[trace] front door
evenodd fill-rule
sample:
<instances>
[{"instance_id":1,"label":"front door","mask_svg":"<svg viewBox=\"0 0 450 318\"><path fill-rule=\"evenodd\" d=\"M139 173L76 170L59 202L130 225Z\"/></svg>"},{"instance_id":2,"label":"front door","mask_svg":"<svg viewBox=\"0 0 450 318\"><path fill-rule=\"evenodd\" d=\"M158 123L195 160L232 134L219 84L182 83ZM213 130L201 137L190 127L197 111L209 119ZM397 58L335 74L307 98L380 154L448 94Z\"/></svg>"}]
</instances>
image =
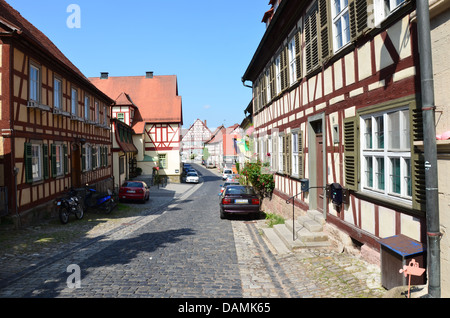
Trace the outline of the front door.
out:
<instances>
[{"instance_id":1,"label":"front door","mask_svg":"<svg viewBox=\"0 0 450 318\"><path fill-rule=\"evenodd\" d=\"M316 151L316 184L318 188L317 189L317 210L323 212L324 194L323 184L323 135L320 131L320 133L316 133L315 143Z\"/></svg>"}]
</instances>

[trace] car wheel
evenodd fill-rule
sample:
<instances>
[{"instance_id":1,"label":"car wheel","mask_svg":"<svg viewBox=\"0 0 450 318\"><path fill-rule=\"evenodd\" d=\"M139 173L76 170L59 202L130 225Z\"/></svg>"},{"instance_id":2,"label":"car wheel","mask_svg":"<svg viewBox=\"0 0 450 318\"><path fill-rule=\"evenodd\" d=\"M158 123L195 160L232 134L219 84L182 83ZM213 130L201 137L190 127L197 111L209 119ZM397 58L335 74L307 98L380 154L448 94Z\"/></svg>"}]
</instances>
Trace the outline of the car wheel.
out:
<instances>
[{"instance_id":1,"label":"car wheel","mask_svg":"<svg viewBox=\"0 0 450 318\"><path fill-rule=\"evenodd\" d=\"M226 218L225 214L221 209L220 211L220 219L225 219Z\"/></svg>"}]
</instances>

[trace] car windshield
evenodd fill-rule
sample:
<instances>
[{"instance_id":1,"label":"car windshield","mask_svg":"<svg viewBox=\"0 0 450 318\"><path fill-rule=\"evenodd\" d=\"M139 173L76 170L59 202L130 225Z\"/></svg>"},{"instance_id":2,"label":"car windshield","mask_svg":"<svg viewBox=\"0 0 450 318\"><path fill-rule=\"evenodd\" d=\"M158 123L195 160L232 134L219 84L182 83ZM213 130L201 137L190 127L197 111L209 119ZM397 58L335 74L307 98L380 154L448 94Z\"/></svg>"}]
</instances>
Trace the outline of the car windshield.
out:
<instances>
[{"instance_id":1,"label":"car windshield","mask_svg":"<svg viewBox=\"0 0 450 318\"><path fill-rule=\"evenodd\" d=\"M230 195L237 194L243 194L254 195L255 193L252 187L242 186L228 186L226 189L226 193L224 194L232 194Z\"/></svg>"},{"instance_id":2,"label":"car windshield","mask_svg":"<svg viewBox=\"0 0 450 318\"><path fill-rule=\"evenodd\" d=\"M224 182L224 187L232 185L239 185L239 183L235 182L226 182L225 184Z\"/></svg>"},{"instance_id":3,"label":"car windshield","mask_svg":"<svg viewBox=\"0 0 450 318\"><path fill-rule=\"evenodd\" d=\"M230 170L224 170L224 174L232 174L232 171Z\"/></svg>"},{"instance_id":4,"label":"car windshield","mask_svg":"<svg viewBox=\"0 0 450 318\"><path fill-rule=\"evenodd\" d=\"M143 187L143 184L139 182L126 182L121 186L126 187Z\"/></svg>"},{"instance_id":5,"label":"car windshield","mask_svg":"<svg viewBox=\"0 0 450 318\"><path fill-rule=\"evenodd\" d=\"M189 176L197 176L197 173L193 172L190 172L186 175Z\"/></svg>"}]
</instances>

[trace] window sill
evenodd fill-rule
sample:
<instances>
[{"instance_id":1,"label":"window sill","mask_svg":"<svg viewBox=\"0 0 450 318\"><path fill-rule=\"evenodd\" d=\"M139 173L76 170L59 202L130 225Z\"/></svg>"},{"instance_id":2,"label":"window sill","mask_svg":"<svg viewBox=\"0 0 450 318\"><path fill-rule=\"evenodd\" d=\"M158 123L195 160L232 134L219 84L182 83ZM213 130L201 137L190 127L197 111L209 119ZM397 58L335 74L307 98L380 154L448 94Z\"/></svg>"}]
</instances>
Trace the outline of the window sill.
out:
<instances>
[{"instance_id":1,"label":"window sill","mask_svg":"<svg viewBox=\"0 0 450 318\"><path fill-rule=\"evenodd\" d=\"M372 203L401 212L405 212L414 216L422 217L426 214L424 212L412 210L412 202L406 203L407 202L396 201L394 197L388 198L365 192L359 191L354 193L355 197L366 200Z\"/></svg>"}]
</instances>

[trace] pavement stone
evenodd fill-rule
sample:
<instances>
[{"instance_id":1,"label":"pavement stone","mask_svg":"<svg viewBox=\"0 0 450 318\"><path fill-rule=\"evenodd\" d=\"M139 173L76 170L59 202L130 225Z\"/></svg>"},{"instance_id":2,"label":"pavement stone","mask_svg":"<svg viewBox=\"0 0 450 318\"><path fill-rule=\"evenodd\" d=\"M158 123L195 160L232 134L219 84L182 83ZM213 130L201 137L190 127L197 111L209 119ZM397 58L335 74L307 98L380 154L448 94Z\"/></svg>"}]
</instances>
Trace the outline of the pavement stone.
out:
<instances>
[{"instance_id":1,"label":"pavement stone","mask_svg":"<svg viewBox=\"0 0 450 318\"><path fill-rule=\"evenodd\" d=\"M191 204L195 209L195 198L202 194L198 190L202 185L169 184L159 189L152 187L151 208L148 213L117 222L107 222L99 226L86 237L65 244L65 251L50 248L42 251L20 255L0 255L0 297L22 297L26 286L39 286L27 297L40 297L47 295L58 297L213 297L262 298L380 298L388 293L381 285L380 269L355 256L326 249L302 249L279 256L261 234L261 229L266 226L265 220L247 220L237 219L220 221L218 215L206 224L209 230L201 231L195 226L203 216L200 210L190 219L183 218L177 205L181 203ZM42 282L43 273L38 277L29 274L34 272L61 272L58 260L63 258L67 264L103 264L94 267L84 266L96 275L84 275L83 284L90 287L78 290L56 285L68 275L64 273ZM131 251L121 246L122 254L108 254L108 248L121 240L127 240L142 248ZM226 253L217 253L208 242L211 238L211 233L218 233L219 246L231 241L234 247ZM167 222L174 219L160 217L168 211L179 214L180 220L186 224L182 229ZM210 261L221 266L216 270L207 262L196 262L196 256L212 255ZM151 227L167 229L162 242L157 230ZM143 268L151 266L152 272L136 271L136 268ZM108 264L102 263L102 259L112 259ZM231 226L231 238L225 234ZM150 249L145 247L152 244L159 247ZM49 292L54 288L58 288L56 293ZM226 272L227 280L220 272ZM27 280L21 280L27 274ZM148 284L149 279L156 280ZM218 175L216 171L208 170Z\"/></svg>"}]
</instances>

